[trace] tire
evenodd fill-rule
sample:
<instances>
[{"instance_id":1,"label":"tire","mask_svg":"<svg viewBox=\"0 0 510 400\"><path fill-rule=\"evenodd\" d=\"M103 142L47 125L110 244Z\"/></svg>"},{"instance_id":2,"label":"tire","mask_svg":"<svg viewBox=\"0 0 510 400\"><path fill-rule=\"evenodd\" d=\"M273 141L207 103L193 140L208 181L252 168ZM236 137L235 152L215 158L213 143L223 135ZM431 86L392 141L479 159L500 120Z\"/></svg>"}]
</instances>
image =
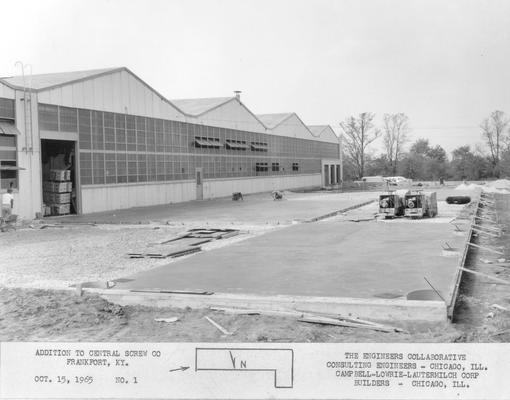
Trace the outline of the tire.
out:
<instances>
[{"instance_id":1,"label":"tire","mask_svg":"<svg viewBox=\"0 0 510 400\"><path fill-rule=\"evenodd\" d=\"M471 202L471 200L470 196L450 196L446 198L446 203L449 204L466 204Z\"/></svg>"}]
</instances>

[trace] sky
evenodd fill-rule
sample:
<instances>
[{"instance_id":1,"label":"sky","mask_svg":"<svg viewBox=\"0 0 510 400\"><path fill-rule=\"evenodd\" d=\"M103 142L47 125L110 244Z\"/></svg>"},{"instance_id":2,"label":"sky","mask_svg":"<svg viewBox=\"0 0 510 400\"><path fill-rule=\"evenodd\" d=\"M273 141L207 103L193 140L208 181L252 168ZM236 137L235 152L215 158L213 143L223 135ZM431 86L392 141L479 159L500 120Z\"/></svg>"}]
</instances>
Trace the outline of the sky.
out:
<instances>
[{"instance_id":1,"label":"sky","mask_svg":"<svg viewBox=\"0 0 510 400\"><path fill-rule=\"evenodd\" d=\"M410 117L411 139L426 138L434 145L439 144L449 151L466 144L473 146L482 143L479 125L496 108L510 114L510 0L473 0L425 1L401 0L313 0L142 0L21 0L17 2L1 0L3 38L0 42L0 76L20 75L20 70L14 66L18 60L31 65L34 74L125 66L169 99L232 96L234 90L242 90L241 100L255 113L296 112L307 125L328 124L340 133L339 123L349 116L369 111L376 114L376 123L381 124L384 113L404 112Z\"/></svg>"}]
</instances>

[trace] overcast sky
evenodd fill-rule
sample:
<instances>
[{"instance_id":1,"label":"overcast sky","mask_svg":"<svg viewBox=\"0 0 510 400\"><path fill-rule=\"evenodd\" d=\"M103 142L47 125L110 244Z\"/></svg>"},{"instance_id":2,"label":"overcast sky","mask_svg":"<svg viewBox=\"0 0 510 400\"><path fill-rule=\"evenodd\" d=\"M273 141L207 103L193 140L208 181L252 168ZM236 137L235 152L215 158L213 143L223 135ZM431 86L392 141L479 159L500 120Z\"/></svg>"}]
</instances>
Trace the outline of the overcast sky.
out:
<instances>
[{"instance_id":1,"label":"overcast sky","mask_svg":"<svg viewBox=\"0 0 510 400\"><path fill-rule=\"evenodd\" d=\"M479 124L492 110L499 109L510 115L510 1L418 1L406 0L384 1L209 0L157 1L104 0L62 1L2 1L2 39L0 43L0 77L20 74L13 64L18 60L33 65L33 74L122 66L126 66L169 99L199 97L222 97L232 95L233 90L242 90L242 100L254 113L296 112L306 124L329 124L338 131L338 124L348 116L365 111L376 112L379 124L384 113L403 112L410 116L413 139L424 137L450 151L461 145L481 143Z\"/></svg>"}]
</instances>

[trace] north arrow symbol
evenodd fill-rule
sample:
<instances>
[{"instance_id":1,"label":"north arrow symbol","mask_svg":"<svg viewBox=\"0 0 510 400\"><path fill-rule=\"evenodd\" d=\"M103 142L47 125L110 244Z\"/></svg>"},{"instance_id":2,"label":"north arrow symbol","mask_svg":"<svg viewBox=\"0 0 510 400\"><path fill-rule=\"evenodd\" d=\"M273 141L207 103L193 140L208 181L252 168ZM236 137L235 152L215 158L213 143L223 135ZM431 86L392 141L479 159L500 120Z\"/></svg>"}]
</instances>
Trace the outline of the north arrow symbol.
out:
<instances>
[{"instance_id":1,"label":"north arrow symbol","mask_svg":"<svg viewBox=\"0 0 510 400\"><path fill-rule=\"evenodd\" d=\"M189 366L187 367L182 366L179 368L169 370L169 372L182 371L184 371L190 368Z\"/></svg>"}]
</instances>

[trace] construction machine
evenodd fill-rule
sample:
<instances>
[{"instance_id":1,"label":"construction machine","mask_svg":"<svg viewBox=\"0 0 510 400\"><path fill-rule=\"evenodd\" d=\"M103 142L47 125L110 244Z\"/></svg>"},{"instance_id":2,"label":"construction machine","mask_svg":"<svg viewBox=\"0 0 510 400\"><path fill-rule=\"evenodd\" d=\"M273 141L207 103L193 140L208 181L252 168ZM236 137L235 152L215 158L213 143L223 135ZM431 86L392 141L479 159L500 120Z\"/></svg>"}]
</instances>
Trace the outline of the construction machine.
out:
<instances>
[{"instance_id":1,"label":"construction machine","mask_svg":"<svg viewBox=\"0 0 510 400\"><path fill-rule=\"evenodd\" d=\"M410 192L407 190L398 190L396 191L390 191L385 194L381 194L379 197L379 213L386 218L392 218L396 217L403 216L405 207L404 202L405 196Z\"/></svg>"},{"instance_id":2,"label":"construction machine","mask_svg":"<svg viewBox=\"0 0 510 400\"><path fill-rule=\"evenodd\" d=\"M436 216L438 212L437 203L437 197L436 192L413 191L405 196L405 216L408 217L415 218L432 217Z\"/></svg>"}]
</instances>

